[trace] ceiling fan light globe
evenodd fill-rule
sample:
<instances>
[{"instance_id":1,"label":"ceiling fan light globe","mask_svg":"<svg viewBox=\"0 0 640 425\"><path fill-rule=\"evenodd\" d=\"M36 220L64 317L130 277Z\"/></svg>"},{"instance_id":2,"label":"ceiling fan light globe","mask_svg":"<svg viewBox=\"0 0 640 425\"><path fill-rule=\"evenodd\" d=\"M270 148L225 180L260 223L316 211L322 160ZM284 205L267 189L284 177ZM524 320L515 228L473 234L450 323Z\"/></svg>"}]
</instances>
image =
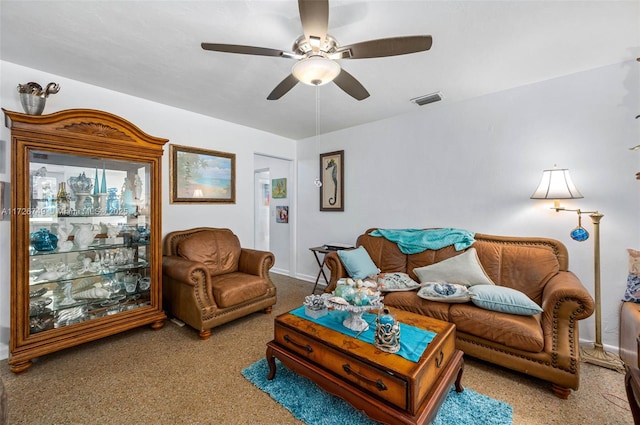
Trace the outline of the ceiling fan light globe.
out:
<instances>
[{"instance_id":1,"label":"ceiling fan light globe","mask_svg":"<svg viewBox=\"0 0 640 425\"><path fill-rule=\"evenodd\" d=\"M311 56L295 63L292 68L292 75L302 83L313 86L318 86L326 84L332 81L340 74L341 68L337 62L322 56Z\"/></svg>"}]
</instances>

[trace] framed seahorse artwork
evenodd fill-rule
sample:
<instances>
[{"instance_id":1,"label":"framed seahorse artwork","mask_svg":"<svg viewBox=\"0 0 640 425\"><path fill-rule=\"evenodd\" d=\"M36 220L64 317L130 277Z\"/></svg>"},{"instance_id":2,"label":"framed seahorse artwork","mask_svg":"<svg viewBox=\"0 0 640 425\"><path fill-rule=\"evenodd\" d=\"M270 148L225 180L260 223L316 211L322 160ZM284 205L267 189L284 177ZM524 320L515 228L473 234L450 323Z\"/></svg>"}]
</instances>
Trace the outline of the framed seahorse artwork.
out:
<instances>
[{"instance_id":1,"label":"framed seahorse artwork","mask_svg":"<svg viewBox=\"0 0 640 425\"><path fill-rule=\"evenodd\" d=\"M320 180L322 184L320 187L320 211L344 211L344 150L320 154Z\"/></svg>"}]
</instances>

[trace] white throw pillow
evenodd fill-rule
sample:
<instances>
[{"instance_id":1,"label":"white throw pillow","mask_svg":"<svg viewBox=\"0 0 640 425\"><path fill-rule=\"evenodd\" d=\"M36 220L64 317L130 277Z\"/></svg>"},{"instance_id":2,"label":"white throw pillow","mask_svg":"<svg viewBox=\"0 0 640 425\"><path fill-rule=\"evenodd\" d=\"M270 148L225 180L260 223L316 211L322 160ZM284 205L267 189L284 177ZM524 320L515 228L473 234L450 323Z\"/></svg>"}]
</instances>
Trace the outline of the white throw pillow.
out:
<instances>
[{"instance_id":1,"label":"white throw pillow","mask_svg":"<svg viewBox=\"0 0 640 425\"><path fill-rule=\"evenodd\" d=\"M408 274L400 272L395 272L391 273L384 273L378 276L377 280L378 286L378 290L382 292L403 291L411 291L420 288L420 284L412 279Z\"/></svg>"},{"instance_id":2,"label":"white throw pillow","mask_svg":"<svg viewBox=\"0 0 640 425\"><path fill-rule=\"evenodd\" d=\"M422 283L427 282L443 282L459 284L467 286L482 284L494 285L494 282L487 275L479 261L475 248L470 248L466 252L431 265L418 268L414 268L414 272Z\"/></svg>"},{"instance_id":3,"label":"white throw pillow","mask_svg":"<svg viewBox=\"0 0 640 425\"><path fill-rule=\"evenodd\" d=\"M471 299L471 295L469 289L463 285L448 283L435 282L424 284L422 288L418 292L418 296L424 299L434 301L452 303L462 303L467 302Z\"/></svg>"}]
</instances>

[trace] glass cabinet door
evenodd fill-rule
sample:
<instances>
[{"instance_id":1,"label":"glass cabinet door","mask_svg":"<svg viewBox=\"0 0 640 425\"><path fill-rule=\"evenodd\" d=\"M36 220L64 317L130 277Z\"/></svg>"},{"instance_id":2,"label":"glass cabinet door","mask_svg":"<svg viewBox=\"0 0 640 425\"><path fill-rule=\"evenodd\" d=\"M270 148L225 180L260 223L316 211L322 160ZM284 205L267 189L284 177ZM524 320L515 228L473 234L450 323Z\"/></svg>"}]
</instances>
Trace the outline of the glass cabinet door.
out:
<instances>
[{"instance_id":1,"label":"glass cabinet door","mask_svg":"<svg viewBox=\"0 0 640 425\"><path fill-rule=\"evenodd\" d=\"M150 191L151 165L147 163L80 156L42 150L30 150L29 155L30 205L26 213L29 217L29 262L28 269L29 291L29 333L34 334L136 309L150 304L151 273L149 251L151 242L150 219L151 210Z\"/></svg>"}]
</instances>

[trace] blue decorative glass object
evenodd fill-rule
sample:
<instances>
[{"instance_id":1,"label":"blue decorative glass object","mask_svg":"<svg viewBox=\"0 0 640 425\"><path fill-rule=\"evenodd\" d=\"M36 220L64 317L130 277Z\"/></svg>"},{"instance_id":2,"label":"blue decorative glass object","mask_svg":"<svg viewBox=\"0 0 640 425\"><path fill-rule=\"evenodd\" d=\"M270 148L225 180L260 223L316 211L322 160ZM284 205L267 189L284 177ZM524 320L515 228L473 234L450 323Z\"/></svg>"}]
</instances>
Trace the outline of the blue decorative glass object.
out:
<instances>
[{"instance_id":1,"label":"blue decorative glass object","mask_svg":"<svg viewBox=\"0 0 640 425\"><path fill-rule=\"evenodd\" d=\"M100 193L107 193L107 189L106 176L105 168L103 166L102 181L101 179Z\"/></svg>"},{"instance_id":2,"label":"blue decorative glass object","mask_svg":"<svg viewBox=\"0 0 640 425\"><path fill-rule=\"evenodd\" d=\"M30 234L31 245L38 251L51 251L57 248L57 244L58 240L57 236L49 232L49 230L45 228L42 228L36 232Z\"/></svg>"},{"instance_id":3,"label":"blue decorative glass object","mask_svg":"<svg viewBox=\"0 0 640 425\"><path fill-rule=\"evenodd\" d=\"M108 193L107 202L107 206L106 206L108 214L115 215L119 214L120 206L120 202L118 194L118 188L109 188L107 192Z\"/></svg>"},{"instance_id":4,"label":"blue decorative glass object","mask_svg":"<svg viewBox=\"0 0 640 425\"><path fill-rule=\"evenodd\" d=\"M99 185L98 174L98 170L96 167L95 172L95 174L93 190L93 194L95 195L99 194L99 189L100 189Z\"/></svg>"},{"instance_id":5,"label":"blue decorative glass object","mask_svg":"<svg viewBox=\"0 0 640 425\"><path fill-rule=\"evenodd\" d=\"M570 235L573 240L578 241L580 242L585 241L589 238L589 234L585 228L581 227L576 227L575 229L571 231Z\"/></svg>"}]
</instances>

